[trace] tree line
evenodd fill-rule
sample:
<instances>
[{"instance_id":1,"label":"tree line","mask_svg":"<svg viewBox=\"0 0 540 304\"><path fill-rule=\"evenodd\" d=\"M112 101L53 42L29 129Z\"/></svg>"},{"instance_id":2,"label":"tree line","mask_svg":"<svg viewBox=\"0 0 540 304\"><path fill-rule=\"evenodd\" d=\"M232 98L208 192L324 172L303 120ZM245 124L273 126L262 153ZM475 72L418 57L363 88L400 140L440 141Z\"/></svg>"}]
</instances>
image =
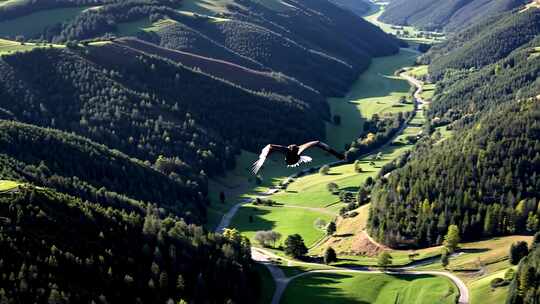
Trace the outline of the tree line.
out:
<instances>
[{"instance_id":1,"label":"tree line","mask_svg":"<svg viewBox=\"0 0 540 304\"><path fill-rule=\"evenodd\" d=\"M0 216L3 220L0 229L0 243L2 250L0 261L0 301L10 303L151 303L253 303L259 292L258 280L253 270L249 241L236 234L221 235L205 232L200 226L190 225L173 215L162 212L154 205L147 205L143 213L131 212L82 200L50 190L37 189L31 186L22 186L18 192L10 194L0 194Z\"/></svg>"}]
</instances>

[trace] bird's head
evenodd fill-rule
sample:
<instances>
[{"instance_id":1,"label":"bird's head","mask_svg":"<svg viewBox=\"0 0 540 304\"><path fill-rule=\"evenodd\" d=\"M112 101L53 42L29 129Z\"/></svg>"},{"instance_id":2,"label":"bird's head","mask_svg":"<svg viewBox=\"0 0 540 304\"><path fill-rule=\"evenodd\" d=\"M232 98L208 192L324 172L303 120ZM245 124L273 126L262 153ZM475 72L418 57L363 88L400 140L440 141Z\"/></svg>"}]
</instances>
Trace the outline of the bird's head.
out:
<instances>
[{"instance_id":1,"label":"bird's head","mask_svg":"<svg viewBox=\"0 0 540 304\"><path fill-rule=\"evenodd\" d=\"M299 146L295 145L290 145L289 144L288 149L291 151L295 153L298 153L299 149Z\"/></svg>"}]
</instances>

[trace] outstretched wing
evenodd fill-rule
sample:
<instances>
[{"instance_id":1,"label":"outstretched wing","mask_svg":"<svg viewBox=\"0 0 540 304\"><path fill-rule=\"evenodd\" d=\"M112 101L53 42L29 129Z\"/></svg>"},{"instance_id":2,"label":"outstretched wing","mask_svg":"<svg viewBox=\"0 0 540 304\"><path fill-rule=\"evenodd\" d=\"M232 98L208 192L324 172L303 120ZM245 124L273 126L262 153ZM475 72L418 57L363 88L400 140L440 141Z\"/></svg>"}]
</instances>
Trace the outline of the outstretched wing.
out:
<instances>
[{"instance_id":1,"label":"outstretched wing","mask_svg":"<svg viewBox=\"0 0 540 304\"><path fill-rule=\"evenodd\" d=\"M253 174L257 174L263 165L267 157L272 153L276 152L280 152L285 154L288 150L287 147L282 146L278 145L269 144L264 148L262 150L258 160L253 163L252 170Z\"/></svg>"},{"instance_id":2,"label":"outstretched wing","mask_svg":"<svg viewBox=\"0 0 540 304\"><path fill-rule=\"evenodd\" d=\"M345 159L345 157L342 153L338 152L326 144L322 142L318 141L313 141L304 144L300 146L298 154L302 155L301 154L308 149L312 148L313 147L317 147L331 154L337 158L341 160Z\"/></svg>"}]
</instances>

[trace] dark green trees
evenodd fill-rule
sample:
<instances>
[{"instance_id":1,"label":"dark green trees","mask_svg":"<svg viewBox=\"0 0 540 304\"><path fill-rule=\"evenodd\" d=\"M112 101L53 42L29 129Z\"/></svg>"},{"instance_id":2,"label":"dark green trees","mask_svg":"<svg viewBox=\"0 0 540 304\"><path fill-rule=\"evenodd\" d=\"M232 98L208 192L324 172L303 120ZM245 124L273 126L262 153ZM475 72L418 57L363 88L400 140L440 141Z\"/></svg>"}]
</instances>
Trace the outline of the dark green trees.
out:
<instances>
[{"instance_id":1,"label":"dark green trees","mask_svg":"<svg viewBox=\"0 0 540 304\"><path fill-rule=\"evenodd\" d=\"M326 232L328 236L332 236L336 231L336 225L334 221L332 221L327 225Z\"/></svg>"},{"instance_id":2,"label":"dark green trees","mask_svg":"<svg viewBox=\"0 0 540 304\"><path fill-rule=\"evenodd\" d=\"M475 124L473 128L463 130L457 135L425 153L417 153L408 164L390 176L387 181L377 183L372 193L372 207L369 221L371 234L387 244L394 245L402 243L415 246L421 246L441 244L449 225L456 225L463 239L470 240L485 236L512 234L518 232L527 232L527 223L531 213L538 216L538 210L540 162L540 137L538 131L538 116L540 112L540 106L537 102L531 101L501 107Z\"/></svg>"},{"instance_id":3,"label":"dark green trees","mask_svg":"<svg viewBox=\"0 0 540 304\"><path fill-rule=\"evenodd\" d=\"M181 299L197 303L223 303L230 299L237 303L252 303L256 300L257 280L253 275L249 243L241 238L230 239L220 235L206 233L201 227L187 224L176 216L166 213L151 205L142 210L128 210L112 207L105 207L50 190L38 189L31 186L23 186L19 192L8 195L0 194L0 216L8 218L14 223L0 226L0 245L2 252L0 259L0 284L0 299L8 298L20 303L86 303L97 302L120 303L155 302L166 303L169 298L177 302ZM211 288L212 292L201 293L201 288ZM207 265L219 265L219 267L207 267Z\"/></svg>"},{"instance_id":4,"label":"dark green trees","mask_svg":"<svg viewBox=\"0 0 540 304\"><path fill-rule=\"evenodd\" d=\"M527 255L529 251L527 243L525 241L521 241L511 245L509 253L509 260L511 264L516 265L520 262L523 257L527 256Z\"/></svg>"},{"instance_id":5,"label":"dark green trees","mask_svg":"<svg viewBox=\"0 0 540 304\"><path fill-rule=\"evenodd\" d=\"M324 262L325 264L329 264L335 262L337 262L337 256L335 251L332 247L328 247L325 251L324 258Z\"/></svg>"},{"instance_id":6,"label":"dark green trees","mask_svg":"<svg viewBox=\"0 0 540 304\"><path fill-rule=\"evenodd\" d=\"M298 234L292 234L294 235L289 235L286 239L284 243L284 250L286 254L291 256L295 258L300 258L304 256L308 251L307 247L305 246L303 238Z\"/></svg>"},{"instance_id":7,"label":"dark green trees","mask_svg":"<svg viewBox=\"0 0 540 304\"><path fill-rule=\"evenodd\" d=\"M521 304L538 303L540 300L540 296L538 292L538 279L540 276L539 267L538 267L540 259L540 247L535 247L526 257L522 259L511 283L506 304Z\"/></svg>"},{"instance_id":8,"label":"dark green trees","mask_svg":"<svg viewBox=\"0 0 540 304\"><path fill-rule=\"evenodd\" d=\"M377 260L377 265L381 267L385 268L391 265L392 263L392 257L388 252L384 251L385 252L380 253Z\"/></svg>"}]
</instances>

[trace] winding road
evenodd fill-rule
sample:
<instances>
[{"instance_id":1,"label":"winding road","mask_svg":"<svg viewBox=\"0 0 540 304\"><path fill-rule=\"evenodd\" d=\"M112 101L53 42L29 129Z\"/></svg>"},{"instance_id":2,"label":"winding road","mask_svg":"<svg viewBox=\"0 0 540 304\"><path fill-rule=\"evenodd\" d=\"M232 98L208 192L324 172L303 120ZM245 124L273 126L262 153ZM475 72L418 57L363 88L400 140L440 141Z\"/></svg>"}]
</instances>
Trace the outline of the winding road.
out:
<instances>
[{"instance_id":1,"label":"winding road","mask_svg":"<svg viewBox=\"0 0 540 304\"><path fill-rule=\"evenodd\" d=\"M295 279L308 275L316 273L363 273L378 274L387 273L409 275L428 275L443 276L451 280L457 286L459 293L458 304L469 304L469 290L463 281L459 278L451 273L442 271L416 271L413 269L426 264L421 263L401 268L394 268L390 270L371 269L368 267L330 267L330 269L308 271L295 275L291 277L287 277L281 268L276 265L274 261L279 260L284 261L288 264L304 265L314 267L321 267L321 264L295 261L276 255L270 251L255 247L252 247L252 256L253 260L261 264L265 265L270 272L276 284L276 286L271 304L279 304L284 293L289 283ZM399 75L417 88L414 94L415 101L417 105L417 111L421 111L426 103L421 96L423 89L423 83L417 79L403 72ZM220 223L214 231L221 233L225 228L229 226L232 219L240 207L249 202L249 199L245 199L232 207L223 217ZM274 188L269 190L262 195L267 196L280 191ZM407 122L404 126L397 134L401 134L407 125ZM375 241L369 235L368 236L369 240ZM308 207L297 207L309 209Z\"/></svg>"}]
</instances>

